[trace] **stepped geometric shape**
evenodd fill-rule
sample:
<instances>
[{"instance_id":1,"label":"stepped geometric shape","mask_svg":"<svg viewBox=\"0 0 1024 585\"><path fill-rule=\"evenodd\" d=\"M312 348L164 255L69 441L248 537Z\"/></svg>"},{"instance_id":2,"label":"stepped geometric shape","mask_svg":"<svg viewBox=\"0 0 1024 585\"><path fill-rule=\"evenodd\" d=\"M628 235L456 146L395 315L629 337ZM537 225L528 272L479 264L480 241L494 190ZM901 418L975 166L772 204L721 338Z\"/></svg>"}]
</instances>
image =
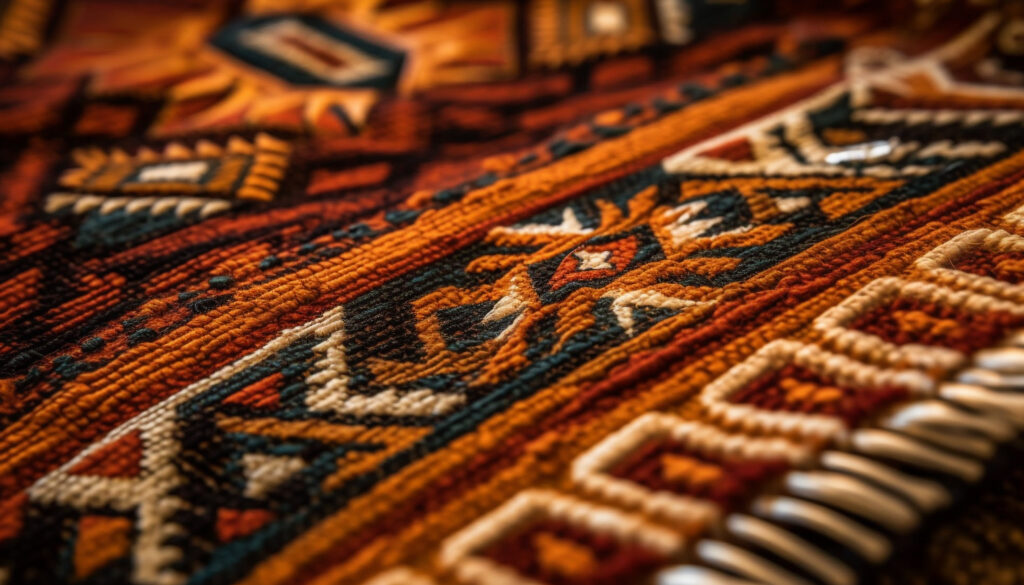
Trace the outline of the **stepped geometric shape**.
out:
<instances>
[{"instance_id":1,"label":"stepped geometric shape","mask_svg":"<svg viewBox=\"0 0 1024 585\"><path fill-rule=\"evenodd\" d=\"M405 57L404 53L339 25L311 15L280 15L236 20L216 33L210 43L236 58L296 85L327 85L341 87L363 87L390 88L396 84Z\"/></svg>"}]
</instances>

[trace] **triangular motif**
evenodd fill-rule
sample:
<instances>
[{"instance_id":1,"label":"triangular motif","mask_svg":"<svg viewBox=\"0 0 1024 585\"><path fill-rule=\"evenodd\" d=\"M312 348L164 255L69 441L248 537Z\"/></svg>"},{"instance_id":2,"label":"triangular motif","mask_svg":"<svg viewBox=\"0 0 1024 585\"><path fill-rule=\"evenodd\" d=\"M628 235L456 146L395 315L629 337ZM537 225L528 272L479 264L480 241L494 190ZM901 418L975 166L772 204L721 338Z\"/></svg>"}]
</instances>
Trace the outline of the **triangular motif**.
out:
<instances>
[{"instance_id":1,"label":"triangular motif","mask_svg":"<svg viewBox=\"0 0 1024 585\"><path fill-rule=\"evenodd\" d=\"M223 401L224 404L236 404L258 409L274 409L280 405L280 396L279 391L284 378L281 373L276 373L251 384L233 394Z\"/></svg>"},{"instance_id":2,"label":"triangular motif","mask_svg":"<svg viewBox=\"0 0 1024 585\"><path fill-rule=\"evenodd\" d=\"M92 453L69 470L68 475L84 475L106 477L137 477L141 471L141 466L143 451L143 443L140 431L133 431Z\"/></svg>"}]
</instances>

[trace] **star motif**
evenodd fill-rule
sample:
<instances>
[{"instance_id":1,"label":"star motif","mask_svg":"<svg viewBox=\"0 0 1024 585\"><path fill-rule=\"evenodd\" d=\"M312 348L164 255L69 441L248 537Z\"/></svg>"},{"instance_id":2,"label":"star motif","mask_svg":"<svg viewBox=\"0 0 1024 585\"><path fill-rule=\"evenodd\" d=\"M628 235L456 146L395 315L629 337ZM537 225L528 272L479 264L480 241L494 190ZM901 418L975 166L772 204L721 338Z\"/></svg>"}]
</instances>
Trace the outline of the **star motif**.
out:
<instances>
[{"instance_id":1,"label":"star motif","mask_svg":"<svg viewBox=\"0 0 1024 585\"><path fill-rule=\"evenodd\" d=\"M573 253L579 261L577 269L581 271L591 270L614 269L614 266L608 261L612 254L611 250L606 250L597 252L593 252L585 250L579 250Z\"/></svg>"}]
</instances>

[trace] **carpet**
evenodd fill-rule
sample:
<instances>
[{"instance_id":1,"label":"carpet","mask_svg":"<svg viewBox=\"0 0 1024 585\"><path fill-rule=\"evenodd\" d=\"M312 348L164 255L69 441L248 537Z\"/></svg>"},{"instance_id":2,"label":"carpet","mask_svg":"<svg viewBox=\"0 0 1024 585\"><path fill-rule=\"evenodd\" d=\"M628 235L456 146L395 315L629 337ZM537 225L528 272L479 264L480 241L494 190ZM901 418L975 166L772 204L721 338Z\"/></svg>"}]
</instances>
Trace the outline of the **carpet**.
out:
<instances>
[{"instance_id":1,"label":"carpet","mask_svg":"<svg viewBox=\"0 0 1024 585\"><path fill-rule=\"evenodd\" d=\"M528 585L623 584L694 585L1024 582L1019 428L1024 424L1024 9L1020 2L845 2L669 0L174 0L6 0L0 11L0 584L187 585Z\"/></svg>"}]
</instances>

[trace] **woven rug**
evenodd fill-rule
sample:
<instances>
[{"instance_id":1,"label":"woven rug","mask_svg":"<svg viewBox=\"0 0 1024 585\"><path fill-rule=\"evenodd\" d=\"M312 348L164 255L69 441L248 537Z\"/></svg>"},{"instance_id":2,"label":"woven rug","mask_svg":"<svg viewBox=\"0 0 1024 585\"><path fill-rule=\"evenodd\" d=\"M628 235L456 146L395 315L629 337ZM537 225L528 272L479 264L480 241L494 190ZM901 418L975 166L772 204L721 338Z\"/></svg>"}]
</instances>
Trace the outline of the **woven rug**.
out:
<instances>
[{"instance_id":1,"label":"woven rug","mask_svg":"<svg viewBox=\"0 0 1024 585\"><path fill-rule=\"evenodd\" d=\"M185 585L696 585L908 583L1024 583L1024 497L1018 429L1024 424L1024 9L1020 2L842 2L670 0L391 1L271 0L224 1L5 0L0 12L0 584Z\"/></svg>"}]
</instances>

